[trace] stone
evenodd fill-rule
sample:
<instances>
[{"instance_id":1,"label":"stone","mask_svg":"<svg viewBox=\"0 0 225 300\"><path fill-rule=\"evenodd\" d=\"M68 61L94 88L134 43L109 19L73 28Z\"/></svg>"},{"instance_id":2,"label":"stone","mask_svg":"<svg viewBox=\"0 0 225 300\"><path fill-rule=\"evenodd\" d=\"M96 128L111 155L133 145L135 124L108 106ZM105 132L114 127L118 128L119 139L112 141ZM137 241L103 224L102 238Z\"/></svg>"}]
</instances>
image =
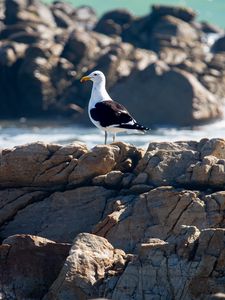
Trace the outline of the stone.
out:
<instances>
[{"instance_id":1,"label":"stone","mask_svg":"<svg viewBox=\"0 0 225 300\"><path fill-rule=\"evenodd\" d=\"M215 41L215 42L212 47L212 51L216 53L221 52L225 52L225 36L223 36L221 37Z\"/></svg>"},{"instance_id":2,"label":"stone","mask_svg":"<svg viewBox=\"0 0 225 300\"><path fill-rule=\"evenodd\" d=\"M70 185L75 185L80 184L83 182L88 182L92 178L99 175L103 175L112 171L116 168L122 172L126 172L132 170L136 165L138 161L142 156L142 152L132 146L127 145L122 143L115 143L109 146L97 146L92 149L92 151L87 153L80 158L77 163L76 167L69 177L69 181Z\"/></svg>"},{"instance_id":3,"label":"stone","mask_svg":"<svg viewBox=\"0 0 225 300\"><path fill-rule=\"evenodd\" d=\"M120 35L125 28L129 26L129 24L133 21L133 17L134 18L130 12L124 9L117 9L112 11L111 11L104 14L101 18L96 25L94 29L98 32L108 35Z\"/></svg>"},{"instance_id":4,"label":"stone","mask_svg":"<svg viewBox=\"0 0 225 300\"><path fill-rule=\"evenodd\" d=\"M219 100L211 93L190 73L174 68L170 69L165 63L158 62L153 64L141 71L135 72L130 76L119 83L111 89L111 93L114 99L118 99L125 107L129 105L129 111L137 119L141 119L143 124L148 127L154 124L167 124L182 126L186 126L192 124L199 124L207 122L207 120L219 118L222 116L222 107ZM181 108L179 98L184 100L182 107ZM142 89L137 89L135 85L140 85ZM180 106L179 113L177 113L177 107ZM176 89L173 88L176 83ZM138 104L139 109L136 108ZM162 84L164 88L162 89Z\"/></svg>"},{"instance_id":5,"label":"stone","mask_svg":"<svg viewBox=\"0 0 225 300\"><path fill-rule=\"evenodd\" d=\"M167 42L169 46L174 44L172 43L176 43L178 47L180 43L188 44L190 42L195 41L198 39L198 35L196 30L189 24L188 23L169 15L170 16L165 16L160 19L153 27L149 41L149 48L153 50L158 51L162 49Z\"/></svg>"},{"instance_id":6,"label":"stone","mask_svg":"<svg viewBox=\"0 0 225 300\"><path fill-rule=\"evenodd\" d=\"M5 23L8 24L14 24L18 22L27 22L43 24L54 27L55 25L54 19L49 8L44 4L41 2L34 0L29 1L23 0L12 0L10 1L5 1Z\"/></svg>"},{"instance_id":7,"label":"stone","mask_svg":"<svg viewBox=\"0 0 225 300\"><path fill-rule=\"evenodd\" d=\"M122 250L116 249L105 239L88 233L83 233L78 235L74 241L68 257L56 281L54 282L49 291L43 299L45 300L56 299L77 299L81 299L94 298L99 296L96 287L100 282L105 281L112 276L122 273L126 262L126 255Z\"/></svg>"},{"instance_id":8,"label":"stone","mask_svg":"<svg viewBox=\"0 0 225 300\"><path fill-rule=\"evenodd\" d=\"M62 242L71 242L76 235L81 232L88 231L90 232L92 227L99 222L104 211L108 199L114 196L115 192L101 187L96 187L83 187L62 192L53 192L39 198L34 194L28 193L27 197L28 199L26 203L20 208L17 202L17 206L14 210L13 218L9 215L7 220L7 215L3 217L6 222L0 230L0 237L4 238L14 234L22 233L37 234L43 237ZM8 205L2 207L2 215L4 215L4 211L8 212ZM29 201L29 197L33 196ZM18 197L18 202L21 200ZM92 212L90 216L90 211Z\"/></svg>"},{"instance_id":9,"label":"stone","mask_svg":"<svg viewBox=\"0 0 225 300\"><path fill-rule=\"evenodd\" d=\"M54 148L43 143L40 142L16 147L7 151L7 150L2 151L0 158L1 163L0 168L0 175L1 187L36 186L51 186L55 184L58 185L67 183L68 177L77 163L77 159L83 155L87 150L86 146L80 144L76 144L63 147L58 145L58 146Z\"/></svg>"},{"instance_id":10,"label":"stone","mask_svg":"<svg viewBox=\"0 0 225 300\"><path fill-rule=\"evenodd\" d=\"M3 299L41 299L47 291L56 278L62 267L67 256L68 256L71 245L59 243L39 237L30 235L16 235L6 238L0 246L0 254L1 258L0 267L1 271L0 278L1 283L0 292Z\"/></svg>"},{"instance_id":11,"label":"stone","mask_svg":"<svg viewBox=\"0 0 225 300\"><path fill-rule=\"evenodd\" d=\"M193 20L196 16L196 14L192 9L184 7L179 6L163 5L153 5L152 8L152 15L153 17L158 18L164 16L170 15L185 21L188 22L193 21Z\"/></svg>"}]
</instances>

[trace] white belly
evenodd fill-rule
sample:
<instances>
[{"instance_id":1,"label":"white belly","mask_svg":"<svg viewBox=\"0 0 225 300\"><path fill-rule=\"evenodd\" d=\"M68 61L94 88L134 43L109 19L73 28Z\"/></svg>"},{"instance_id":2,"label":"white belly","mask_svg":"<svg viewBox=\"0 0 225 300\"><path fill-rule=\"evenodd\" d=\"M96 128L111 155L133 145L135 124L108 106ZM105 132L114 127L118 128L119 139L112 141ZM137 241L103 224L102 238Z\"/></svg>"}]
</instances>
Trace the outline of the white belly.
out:
<instances>
[{"instance_id":1,"label":"white belly","mask_svg":"<svg viewBox=\"0 0 225 300\"><path fill-rule=\"evenodd\" d=\"M106 131L112 133L126 132L127 130L128 129L113 127L114 126L102 127L98 121L93 120L93 119L90 114L89 112L89 117L91 121L95 126L101 130Z\"/></svg>"}]
</instances>

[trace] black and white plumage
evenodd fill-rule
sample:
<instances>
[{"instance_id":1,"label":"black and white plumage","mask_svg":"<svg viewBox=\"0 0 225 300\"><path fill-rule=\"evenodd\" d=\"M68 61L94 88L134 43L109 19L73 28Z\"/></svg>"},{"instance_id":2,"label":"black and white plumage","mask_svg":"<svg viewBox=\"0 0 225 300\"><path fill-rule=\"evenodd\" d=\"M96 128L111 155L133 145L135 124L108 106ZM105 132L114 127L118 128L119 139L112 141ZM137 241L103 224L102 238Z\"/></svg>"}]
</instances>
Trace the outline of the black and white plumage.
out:
<instances>
[{"instance_id":1,"label":"black and white plumage","mask_svg":"<svg viewBox=\"0 0 225 300\"><path fill-rule=\"evenodd\" d=\"M94 71L89 75L81 78L81 82L92 80L93 84L90 101L88 107L88 112L90 119L94 125L100 129L105 131L105 145L107 141L107 132L113 133L113 142L115 139L116 133L121 132L128 131L144 132L150 129L137 123L124 106L117 102L112 100L106 90L105 85L106 82L104 74L100 71Z\"/></svg>"}]
</instances>

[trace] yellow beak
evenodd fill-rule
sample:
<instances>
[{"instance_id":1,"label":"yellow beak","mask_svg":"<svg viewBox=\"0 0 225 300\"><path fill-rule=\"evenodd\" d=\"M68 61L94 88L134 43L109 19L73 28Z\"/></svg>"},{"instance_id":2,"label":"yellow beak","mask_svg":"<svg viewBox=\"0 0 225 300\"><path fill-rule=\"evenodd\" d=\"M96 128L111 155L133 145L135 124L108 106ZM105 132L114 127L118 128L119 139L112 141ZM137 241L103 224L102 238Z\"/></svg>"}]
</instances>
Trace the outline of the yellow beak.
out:
<instances>
[{"instance_id":1,"label":"yellow beak","mask_svg":"<svg viewBox=\"0 0 225 300\"><path fill-rule=\"evenodd\" d=\"M80 81L82 83L86 81L90 80L92 79L88 76L85 76L81 78Z\"/></svg>"}]
</instances>

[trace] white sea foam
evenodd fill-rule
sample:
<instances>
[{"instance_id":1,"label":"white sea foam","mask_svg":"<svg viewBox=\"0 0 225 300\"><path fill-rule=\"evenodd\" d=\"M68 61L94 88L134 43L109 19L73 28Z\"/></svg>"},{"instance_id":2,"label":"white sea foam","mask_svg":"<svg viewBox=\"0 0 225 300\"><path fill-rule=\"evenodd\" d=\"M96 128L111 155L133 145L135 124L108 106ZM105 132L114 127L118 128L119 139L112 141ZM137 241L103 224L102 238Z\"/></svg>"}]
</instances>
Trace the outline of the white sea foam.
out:
<instances>
[{"instance_id":1,"label":"white sea foam","mask_svg":"<svg viewBox=\"0 0 225 300\"><path fill-rule=\"evenodd\" d=\"M6 123L0 124L0 148L10 148L18 145L40 141L47 143L53 143L66 144L78 141L86 143L90 149L91 148L98 144L103 144L104 140L104 134L95 128L87 128L74 125L67 125L60 126L60 122L51 125L43 123L39 121L37 122L32 122L32 125L28 122L24 124L16 123ZM140 147L147 147L148 143L154 141L166 141L199 140L203 138L225 138L225 119L211 124L197 127L193 129L162 128L149 131L146 135L118 134L117 139L118 140L133 144ZM110 135L108 140L110 143L112 139Z\"/></svg>"}]
</instances>

